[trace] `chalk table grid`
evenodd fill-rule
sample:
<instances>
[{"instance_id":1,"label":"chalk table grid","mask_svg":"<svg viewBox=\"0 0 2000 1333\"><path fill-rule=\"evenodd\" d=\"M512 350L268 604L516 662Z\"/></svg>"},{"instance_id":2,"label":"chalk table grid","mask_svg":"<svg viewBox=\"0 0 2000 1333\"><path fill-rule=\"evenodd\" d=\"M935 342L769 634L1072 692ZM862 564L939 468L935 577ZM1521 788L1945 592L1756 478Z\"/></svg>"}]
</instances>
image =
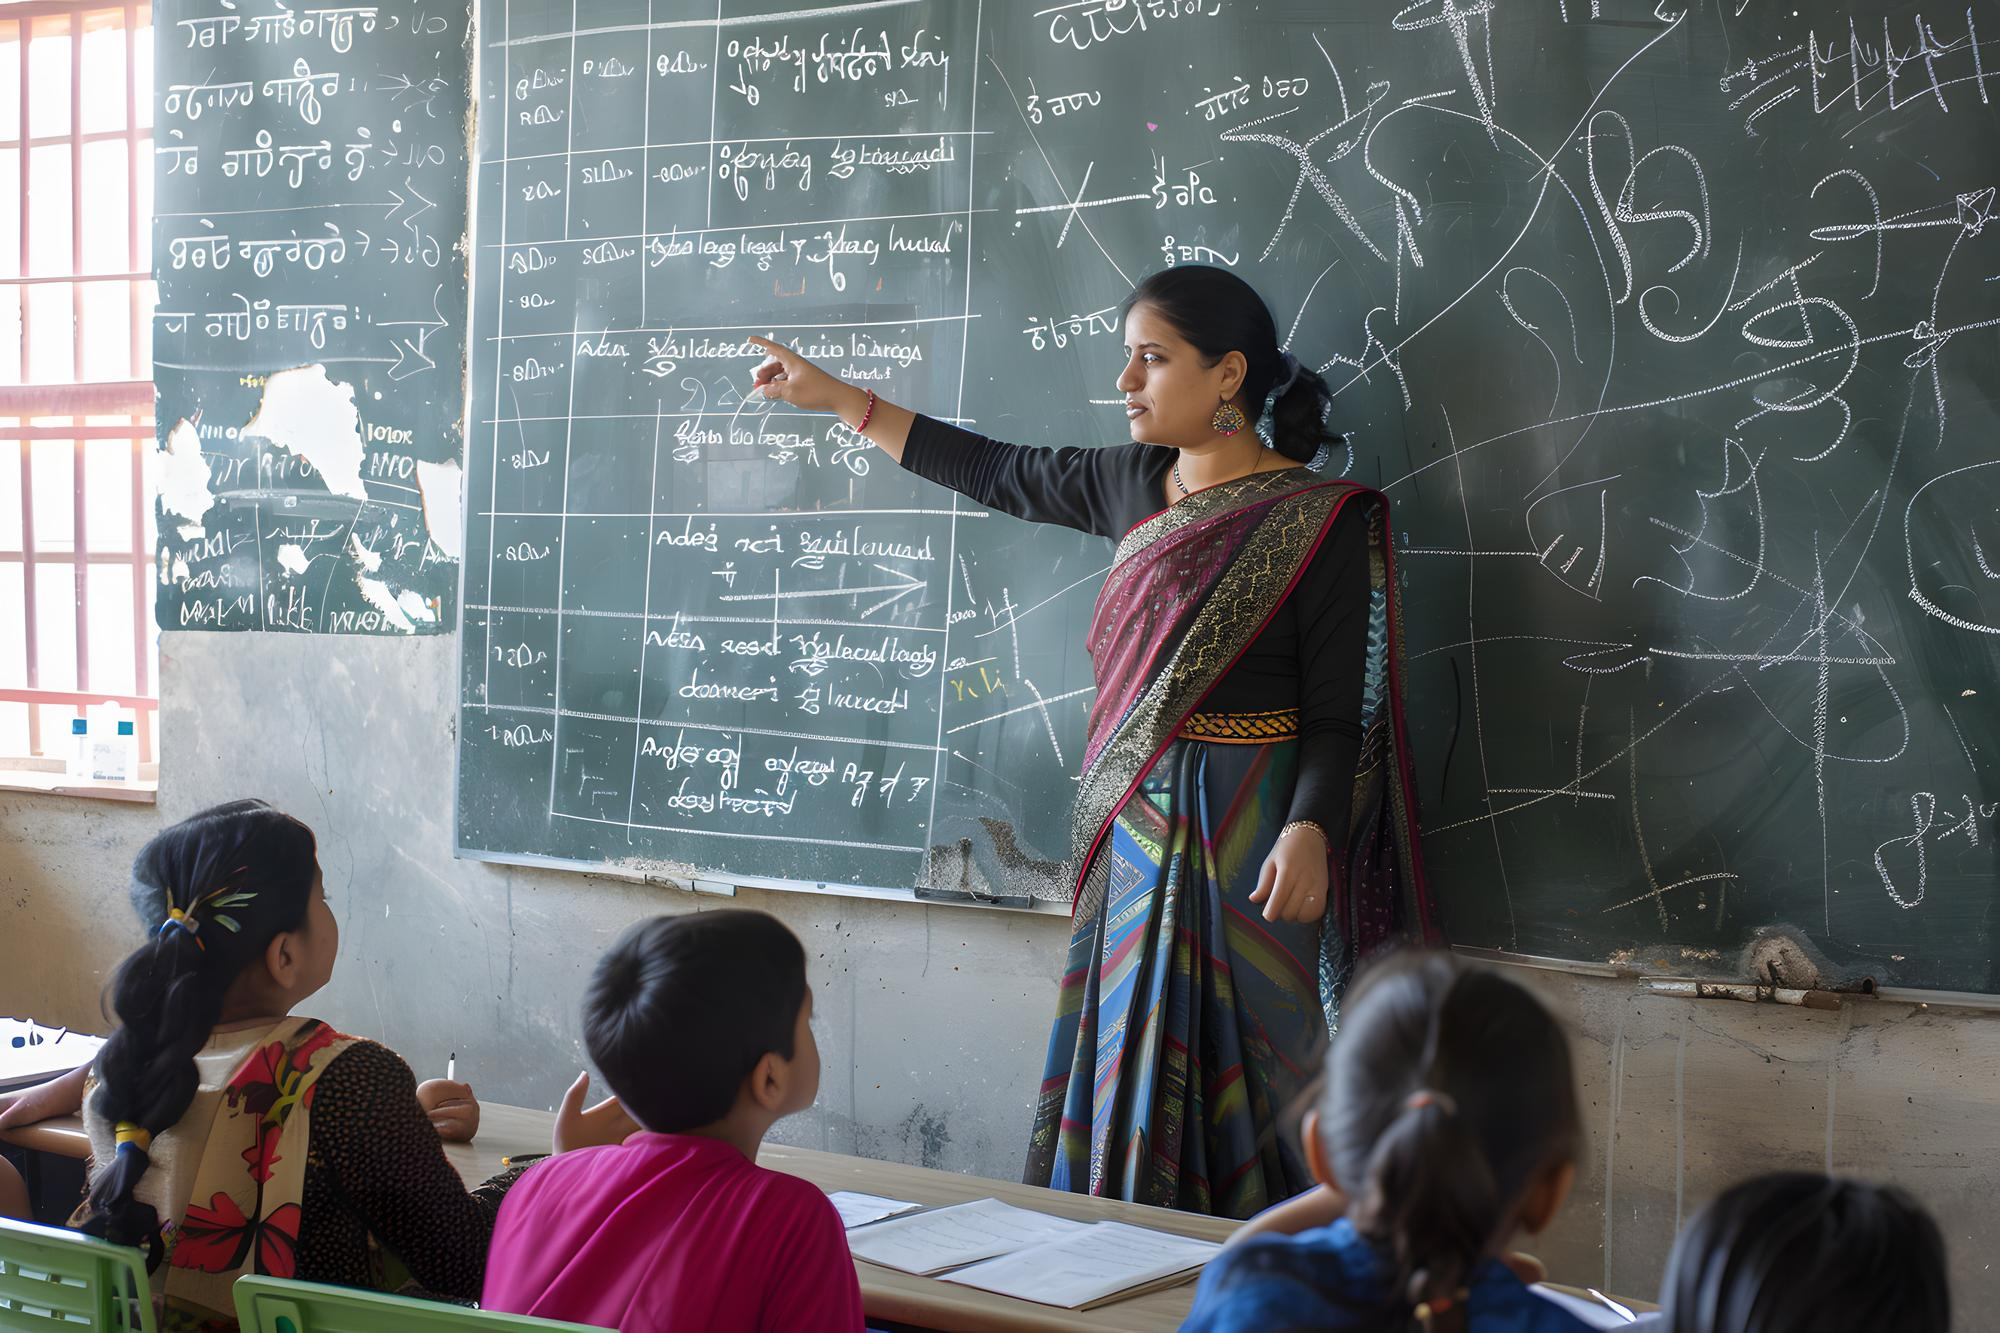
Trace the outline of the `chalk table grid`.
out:
<instances>
[{"instance_id":1,"label":"chalk table grid","mask_svg":"<svg viewBox=\"0 0 2000 1333\"><path fill-rule=\"evenodd\" d=\"M514 772L520 818L596 828L587 845L649 847L659 833L678 835L676 855L765 857L792 843L803 875L830 844L858 856L878 885L913 883L936 821L950 672L944 669L963 519L986 517L951 497L886 494L868 443L823 417L739 398L753 358L743 337L762 333L919 347L932 367L929 398L962 419L970 276L906 302L907 318L831 318L789 310L746 258L728 273L673 271L684 246L749 246L848 228L973 226L974 97L935 98L936 123L910 129L901 108L842 107L857 123L825 124L826 111L769 91L751 129L845 129L850 132L727 136L725 29L754 19L637 23L644 35L593 16L581 32L568 6L490 5L488 60L504 74L499 129L480 165L482 210L477 302L473 448L464 687L468 746L548 752L542 810L532 810ZM801 149L836 155L844 142L889 152L939 145L963 158L952 170L926 169L892 200L829 175L798 210L772 208L744 182L744 160ZM733 634L768 640L771 657L734 665L703 653ZM979 36L976 22L936 57L968 67ZM837 823L830 835L785 826L794 805ZM629 566L632 599L607 590L603 567ZM628 97L630 65L643 46L642 94ZM578 294L561 285L578 275L607 275ZM1087 692L1021 702L1024 711ZM685 64L692 79L655 77ZM535 15L556 28L522 32ZM782 491L782 511L759 507Z\"/></svg>"}]
</instances>

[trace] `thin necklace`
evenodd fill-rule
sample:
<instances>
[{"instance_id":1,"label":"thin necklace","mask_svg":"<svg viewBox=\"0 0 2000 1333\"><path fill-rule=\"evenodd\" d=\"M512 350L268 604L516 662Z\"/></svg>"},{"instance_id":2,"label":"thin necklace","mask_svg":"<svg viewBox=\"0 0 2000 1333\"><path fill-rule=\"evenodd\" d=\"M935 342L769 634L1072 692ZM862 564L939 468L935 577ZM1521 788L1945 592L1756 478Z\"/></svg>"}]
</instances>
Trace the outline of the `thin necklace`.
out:
<instances>
[{"instance_id":1,"label":"thin necklace","mask_svg":"<svg viewBox=\"0 0 2000 1333\"><path fill-rule=\"evenodd\" d=\"M1179 467L1179 457L1177 456L1172 468L1172 474L1173 478L1184 497L1192 494L1182 479ZM1259 458L1249 473L1243 474L1246 476L1253 475L1260 471L1264 458L1261 453Z\"/></svg>"}]
</instances>

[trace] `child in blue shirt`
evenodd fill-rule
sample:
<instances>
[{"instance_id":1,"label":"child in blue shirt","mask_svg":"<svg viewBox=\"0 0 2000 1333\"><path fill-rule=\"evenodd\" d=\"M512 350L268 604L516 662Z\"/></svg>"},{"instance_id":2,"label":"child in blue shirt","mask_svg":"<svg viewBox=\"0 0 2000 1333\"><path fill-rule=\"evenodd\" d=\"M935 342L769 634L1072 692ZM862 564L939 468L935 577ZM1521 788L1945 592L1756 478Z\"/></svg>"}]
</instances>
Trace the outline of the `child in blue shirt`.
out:
<instances>
[{"instance_id":1,"label":"child in blue shirt","mask_svg":"<svg viewBox=\"0 0 2000 1333\"><path fill-rule=\"evenodd\" d=\"M1302 1128L1306 1160L1321 1189L1273 1211L1207 1267L1183 1333L1246 1333L1271 1329L1364 1330L1372 1333L1582 1333L1588 1325L1531 1290L1502 1259L1517 1232L1538 1233L1552 1220L1573 1183L1581 1132L1567 1041L1554 1019L1524 988L1498 974L1437 953L1411 953L1385 959L1366 974L1348 998L1345 1019L1328 1056L1326 1093Z\"/></svg>"}]
</instances>

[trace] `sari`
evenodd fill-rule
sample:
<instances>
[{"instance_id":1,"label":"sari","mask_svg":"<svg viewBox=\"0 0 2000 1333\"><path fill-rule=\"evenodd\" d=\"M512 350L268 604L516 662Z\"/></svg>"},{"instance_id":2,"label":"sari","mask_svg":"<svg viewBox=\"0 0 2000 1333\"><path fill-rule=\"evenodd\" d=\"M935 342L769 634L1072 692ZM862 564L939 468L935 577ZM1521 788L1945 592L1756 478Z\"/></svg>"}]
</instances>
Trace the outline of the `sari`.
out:
<instances>
[{"instance_id":1,"label":"sari","mask_svg":"<svg viewBox=\"0 0 2000 1333\"><path fill-rule=\"evenodd\" d=\"M1356 961L1401 939L1441 940L1421 866L1411 760L1405 737L1398 604L1385 498L1360 486L1289 468L1206 488L1133 527L1119 543L1088 638L1097 684L1072 832L1076 881L1070 941L1024 1175L1031 1184L1243 1219L1310 1186L1300 1153L1276 1133L1277 1115L1310 1085ZM1316 923L1265 922L1248 897L1288 815L1300 750L1298 710L1224 714L1200 712L1202 702L1273 618L1350 503L1367 510L1369 606L1360 741L1345 845L1329 849L1329 907Z\"/></svg>"}]
</instances>

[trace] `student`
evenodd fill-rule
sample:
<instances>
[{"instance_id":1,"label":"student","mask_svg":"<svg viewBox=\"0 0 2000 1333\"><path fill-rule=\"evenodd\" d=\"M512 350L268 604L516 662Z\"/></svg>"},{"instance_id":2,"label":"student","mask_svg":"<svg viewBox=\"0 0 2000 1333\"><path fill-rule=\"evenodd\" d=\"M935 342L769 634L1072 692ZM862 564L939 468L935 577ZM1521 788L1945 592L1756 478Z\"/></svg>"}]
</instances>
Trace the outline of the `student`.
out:
<instances>
[{"instance_id":1,"label":"student","mask_svg":"<svg viewBox=\"0 0 2000 1333\"><path fill-rule=\"evenodd\" d=\"M120 1023L99 1053L83 1106L94 1158L89 1195L75 1222L87 1232L148 1250L154 1290L171 1323L235 1329L230 1285L247 1272L392 1289L410 1279L436 1294L476 1297L504 1177L469 1193L446 1158L408 1066L390 1050L289 1011L327 983L334 965L339 931L325 898L313 833L262 801L239 801L205 810L159 833L141 851L133 867L132 902L154 934L118 968L107 995ZM469 1100L469 1089L449 1084L450 1100Z\"/></svg>"},{"instance_id":2,"label":"student","mask_svg":"<svg viewBox=\"0 0 2000 1333\"><path fill-rule=\"evenodd\" d=\"M772 1123L813 1103L820 1074L802 946L781 923L761 912L722 910L646 920L627 930L600 961L586 993L583 1018L587 1049L624 1108L645 1129L619 1146L567 1154L531 1169L500 1209L482 1302L484 1308L614 1327L629 1333L700 1329L724 1333L856 1333L863 1328L859 1286L837 1211L816 1185L755 1165L757 1150Z\"/></svg>"},{"instance_id":3,"label":"student","mask_svg":"<svg viewBox=\"0 0 2000 1333\"><path fill-rule=\"evenodd\" d=\"M1668 1333L1939 1333L1951 1327L1944 1244L1936 1224L1921 1206L1900 1190L1807 1173L1780 1173L1749 1180L1725 1192L1695 1216L1676 1242L1663 1288L1661 1329Z\"/></svg>"},{"instance_id":4,"label":"student","mask_svg":"<svg viewBox=\"0 0 2000 1333\"><path fill-rule=\"evenodd\" d=\"M1307 1164L1322 1190L1287 1207L1290 1217L1227 1249L1206 1268L1185 1331L1226 1333L1282 1327L1398 1333L1415 1328L1445 1333L1578 1333L1588 1326L1530 1290L1501 1257L1517 1232L1538 1233L1554 1218L1572 1183L1581 1130L1567 1042L1556 1022L1526 990L1497 973L1464 965L1445 954L1413 953L1389 957L1362 975L1328 1056L1326 1094L1302 1128ZM1345 1207L1336 1221L1313 1226L1313 1212Z\"/></svg>"}]
</instances>

